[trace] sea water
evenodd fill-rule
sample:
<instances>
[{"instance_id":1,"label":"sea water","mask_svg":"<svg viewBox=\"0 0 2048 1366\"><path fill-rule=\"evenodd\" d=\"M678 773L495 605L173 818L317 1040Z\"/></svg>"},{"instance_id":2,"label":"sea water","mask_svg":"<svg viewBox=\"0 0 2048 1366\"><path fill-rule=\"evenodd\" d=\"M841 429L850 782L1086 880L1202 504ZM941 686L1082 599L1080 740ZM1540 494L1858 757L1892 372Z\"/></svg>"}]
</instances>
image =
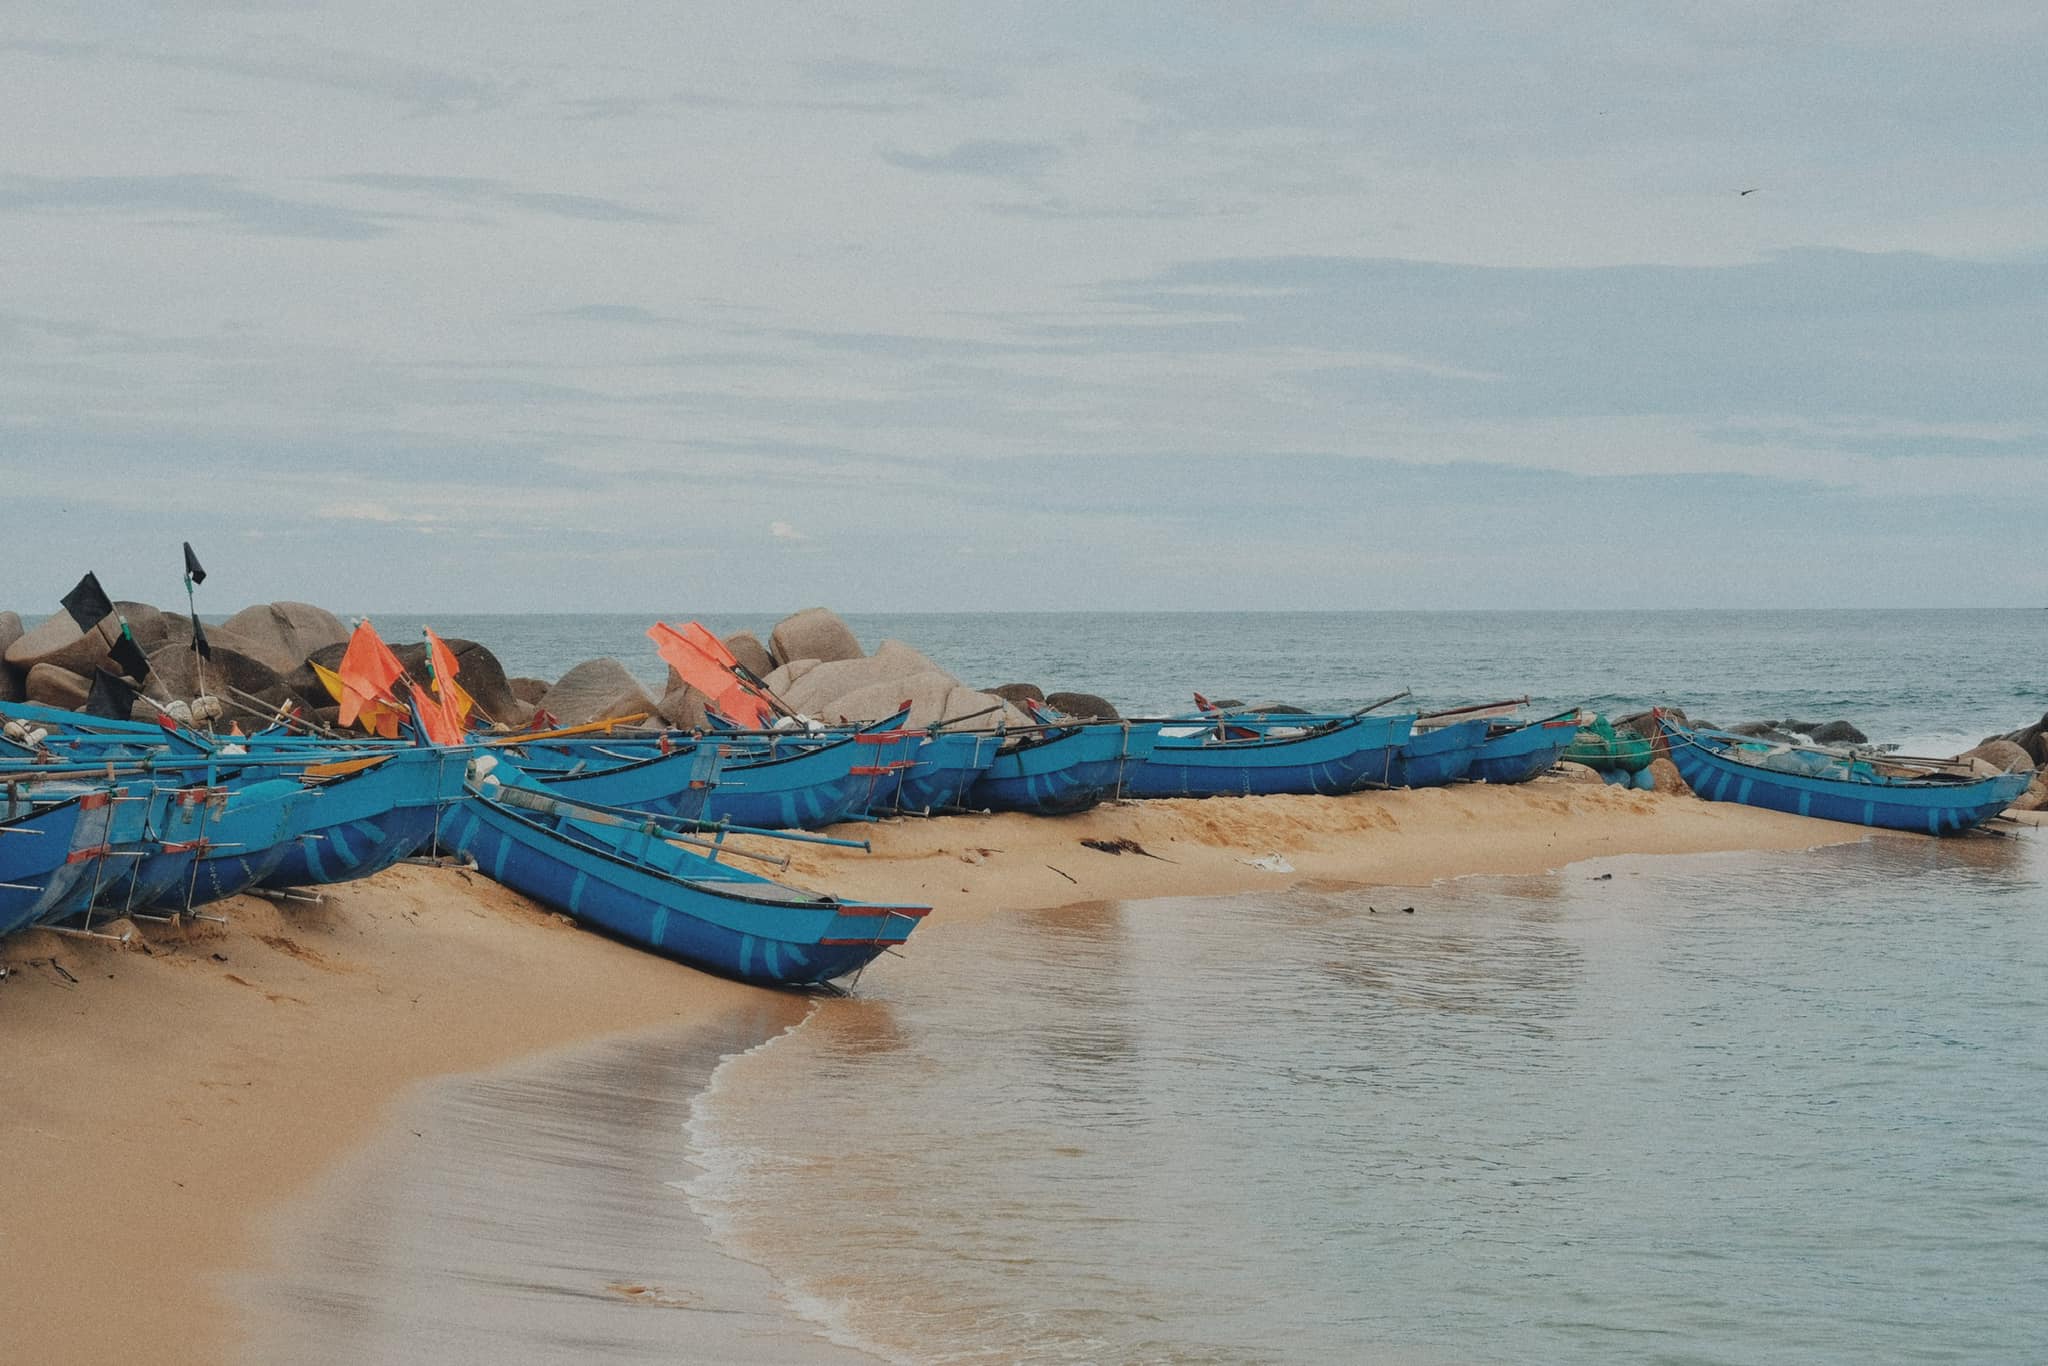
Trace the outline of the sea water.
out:
<instances>
[{"instance_id":1,"label":"sea water","mask_svg":"<svg viewBox=\"0 0 2048 1366\"><path fill-rule=\"evenodd\" d=\"M1537 877L1460 879L1424 888L1318 887L932 920L844 1000L778 996L716 1030L620 1039L429 1088L282 1243L281 1267L244 1288L262 1326L247 1359L350 1363L817 1361L1692 1363L1899 1361L2036 1362L2048 1358L2048 873L2037 840L1883 838L1800 853L1604 860Z\"/></svg>"}]
</instances>

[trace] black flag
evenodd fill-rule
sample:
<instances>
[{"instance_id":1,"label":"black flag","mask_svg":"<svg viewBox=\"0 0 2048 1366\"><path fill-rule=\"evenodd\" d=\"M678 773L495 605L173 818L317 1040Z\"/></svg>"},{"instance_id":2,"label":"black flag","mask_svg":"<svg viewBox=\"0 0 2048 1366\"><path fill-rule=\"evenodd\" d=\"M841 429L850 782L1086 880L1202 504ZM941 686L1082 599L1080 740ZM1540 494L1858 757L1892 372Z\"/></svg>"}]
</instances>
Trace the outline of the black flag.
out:
<instances>
[{"instance_id":1,"label":"black flag","mask_svg":"<svg viewBox=\"0 0 2048 1366\"><path fill-rule=\"evenodd\" d=\"M185 570L185 576L192 584L203 584L207 574L195 554L189 542L184 542L183 547Z\"/></svg>"},{"instance_id":2,"label":"black flag","mask_svg":"<svg viewBox=\"0 0 2048 1366\"><path fill-rule=\"evenodd\" d=\"M211 659L211 648L200 621L195 612L191 616L192 640L192 647L199 656L206 659Z\"/></svg>"},{"instance_id":3,"label":"black flag","mask_svg":"<svg viewBox=\"0 0 2048 1366\"><path fill-rule=\"evenodd\" d=\"M110 657L127 677L138 683L145 681L150 671L148 659L135 640L125 620L119 635L110 649Z\"/></svg>"},{"instance_id":4,"label":"black flag","mask_svg":"<svg viewBox=\"0 0 2048 1366\"><path fill-rule=\"evenodd\" d=\"M88 572L71 591L61 599L62 604L82 632L91 630L102 620L114 611L112 602L107 598L94 573Z\"/></svg>"},{"instance_id":5,"label":"black flag","mask_svg":"<svg viewBox=\"0 0 2048 1366\"><path fill-rule=\"evenodd\" d=\"M94 668L91 688L83 708L86 714L112 719L126 720L130 718L138 693L123 680L101 668Z\"/></svg>"}]
</instances>

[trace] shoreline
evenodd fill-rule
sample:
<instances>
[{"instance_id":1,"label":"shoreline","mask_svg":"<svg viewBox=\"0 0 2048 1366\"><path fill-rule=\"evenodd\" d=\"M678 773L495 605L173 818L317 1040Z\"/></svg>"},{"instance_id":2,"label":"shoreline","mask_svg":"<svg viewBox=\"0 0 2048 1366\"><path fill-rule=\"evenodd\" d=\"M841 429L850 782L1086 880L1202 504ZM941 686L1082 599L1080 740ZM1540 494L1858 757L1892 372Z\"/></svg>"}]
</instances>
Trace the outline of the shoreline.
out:
<instances>
[{"instance_id":1,"label":"shoreline","mask_svg":"<svg viewBox=\"0 0 2048 1366\"><path fill-rule=\"evenodd\" d=\"M406 866L331 890L319 907L237 898L227 924L149 931L147 949L28 933L1 945L0 1022L14 1048L12 1096L0 1129L11 1177L0 1217L12 1341L38 1359L113 1359L147 1340L162 1362L212 1362L234 1356L249 1331L223 1294L227 1283L273 1264L272 1220L382 1133L414 1086L661 1025L701 1026L776 1001L801 1015L804 1001L713 977L586 932L472 873ZM962 816L846 828L873 841L873 854L797 845L788 880L857 895L927 898L950 920L1100 901L1237 892L1314 882L1414 886L1471 874L1532 874L1607 855L1790 850L1864 839L1869 830L1677 796L1542 780L1525 786L1116 804L1074 817ZM915 936L900 961L880 960L871 972L914 971ZM1103 853L1080 840L1135 841L1145 852Z\"/></svg>"}]
</instances>

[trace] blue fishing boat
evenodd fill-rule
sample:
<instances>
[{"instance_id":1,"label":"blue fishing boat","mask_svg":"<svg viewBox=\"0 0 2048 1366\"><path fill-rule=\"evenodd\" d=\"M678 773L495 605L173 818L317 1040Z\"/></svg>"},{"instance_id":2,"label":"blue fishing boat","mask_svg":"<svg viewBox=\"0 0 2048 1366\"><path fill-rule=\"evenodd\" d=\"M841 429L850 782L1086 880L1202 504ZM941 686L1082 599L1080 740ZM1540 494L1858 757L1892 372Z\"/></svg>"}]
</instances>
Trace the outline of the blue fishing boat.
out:
<instances>
[{"instance_id":1,"label":"blue fishing boat","mask_svg":"<svg viewBox=\"0 0 2048 1366\"><path fill-rule=\"evenodd\" d=\"M1701 797L1854 824L1936 835L1959 833L1999 814L2028 788L2032 775L2024 773L1990 776L1936 771L1915 777L1883 772L1868 759L1682 726L1660 715L1658 721L1670 758L1690 788Z\"/></svg>"},{"instance_id":2,"label":"blue fishing boat","mask_svg":"<svg viewBox=\"0 0 2048 1366\"><path fill-rule=\"evenodd\" d=\"M1118 793L1129 772L1152 752L1159 731L1156 725L1096 721L1042 731L997 754L968 789L963 805L970 808L1052 815L1083 811Z\"/></svg>"},{"instance_id":3,"label":"blue fishing boat","mask_svg":"<svg viewBox=\"0 0 2048 1366\"><path fill-rule=\"evenodd\" d=\"M256 880L256 885L275 889L336 883L367 877L421 850L433 837L442 809L463 797L467 751L437 747L404 748L304 769L300 778L310 789L312 799L298 802L275 865Z\"/></svg>"},{"instance_id":4,"label":"blue fishing boat","mask_svg":"<svg viewBox=\"0 0 2048 1366\"><path fill-rule=\"evenodd\" d=\"M159 783L150 794L141 838L132 858L110 859L93 900L94 907L117 915L151 906L186 880L202 849L212 790L203 784L192 785L175 777Z\"/></svg>"},{"instance_id":5,"label":"blue fishing boat","mask_svg":"<svg viewBox=\"0 0 2048 1366\"><path fill-rule=\"evenodd\" d=\"M739 744L726 758L704 808L703 819L766 829L817 829L863 814L875 784L868 748L858 744L852 734L821 743L795 736L787 741L771 740L766 751Z\"/></svg>"},{"instance_id":6,"label":"blue fishing boat","mask_svg":"<svg viewBox=\"0 0 2048 1366\"><path fill-rule=\"evenodd\" d=\"M968 794L978 779L996 762L1004 736L990 732L941 732L924 735L909 755L910 763L891 780L883 780L871 809L918 813L959 809L968 806Z\"/></svg>"},{"instance_id":7,"label":"blue fishing boat","mask_svg":"<svg viewBox=\"0 0 2048 1366\"><path fill-rule=\"evenodd\" d=\"M1201 797L1350 792L1366 782L1385 784L1395 752L1408 739L1415 715L1387 716L1356 715L1327 719L1287 716L1232 715L1227 721L1170 723L1158 728L1158 741L1146 761L1132 766L1125 779L1125 794L1134 797Z\"/></svg>"},{"instance_id":8,"label":"blue fishing boat","mask_svg":"<svg viewBox=\"0 0 2048 1366\"><path fill-rule=\"evenodd\" d=\"M156 899L154 910L179 912L245 892L258 885L279 867L296 843L295 833L308 827L306 809L319 795L294 778L264 778L230 787L218 794L190 874Z\"/></svg>"},{"instance_id":9,"label":"blue fishing boat","mask_svg":"<svg viewBox=\"0 0 2048 1366\"><path fill-rule=\"evenodd\" d=\"M694 819L702 817L723 763L719 745L713 741L680 745L668 753L624 760L608 766L574 771L528 771L548 789L562 797L601 806ZM515 765L526 768L517 751L496 751Z\"/></svg>"},{"instance_id":10,"label":"blue fishing boat","mask_svg":"<svg viewBox=\"0 0 2048 1366\"><path fill-rule=\"evenodd\" d=\"M110 809L108 792L78 793L49 802L37 802L10 783L0 819L0 935L6 935L42 919L72 893L82 878L90 874L90 853L84 858L74 858L75 851L95 849L103 838Z\"/></svg>"},{"instance_id":11,"label":"blue fishing boat","mask_svg":"<svg viewBox=\"0 0 2048 1366\"><path fill-rule=\"evenodd\" d=\"M1486 719L1471 719L1450 724L1416 729L1395 753L1387 774L1386 785L1392 787L1422 788L1445 785L1466 777L1479 757L1490 726Z\"/></svg>"},{"instance_id":12,"label":"blue fishing boat","mask_svg":"<svg viewBox=\"0 0 2048 1366\"><path fill-rule=\"evenodd\" d=\"M1572 743L1578 732L1577 715L1575 711L1565 715L1513 726L1496 726L1485 739L1470 769L1470 777L1490 784L1511 785L1527 781L1553 767Z\"/></svg>"},{"instance_id":13,"label":"blue fishing boat","mask_svg":"<svg viewBox=\"0 0 2048 1366\"><path fill-rule=\"evenodd\" d=\"M768 986L817 986L853 974L893 945L902 943L931 908L922 905L866 903L790 888L666 841L652 821L635 828L580 819L535 786L512 786L485 779L451 814L445 832L491 879L614 936L708 971Z\"/></svg>"}]
</instances>

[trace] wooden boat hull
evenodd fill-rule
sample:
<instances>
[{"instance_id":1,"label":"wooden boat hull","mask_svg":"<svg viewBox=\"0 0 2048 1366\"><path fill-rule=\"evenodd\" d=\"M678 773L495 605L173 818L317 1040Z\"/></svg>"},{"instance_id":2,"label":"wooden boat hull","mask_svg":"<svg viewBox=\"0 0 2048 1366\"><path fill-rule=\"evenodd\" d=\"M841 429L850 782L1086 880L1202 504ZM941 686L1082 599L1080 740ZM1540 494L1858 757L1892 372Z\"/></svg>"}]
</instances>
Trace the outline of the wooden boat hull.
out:
<instances>
[{"instance_id":1,"label":"wooden boat hull","mask_svg":"<svg viewBox=\"0 0 2048 1366\"><path fill-rule=\"evenodd\" d=\"M472 856L483 874L589 926L692 966L765 986L816 986L850 975L908 936L929 907L867 905L799 894L800 900L759 900L775 885L742 874L637 830L621 830L570 819L537 817L479 796L470 796L451 811L444 830L453 845Z\"/></svg>"},{"instance_id":2,"label":"wooden boat hull","mask_svg":"<svg viewBox=\"0 0 2048 1366\"><path fill-rule=\"evenodd\" d=\"M963 803L970 808L1051 815L1070 814L1091 808L1118 792L1131 773L1151 753L1157 738L1157 727L1105 722L1079 725L1076 729L996 756L974 782Z\"/></svg>"},{"instance_id":3,"label":"wooden boat hull","mask_svg":"<svg viewBox=\"0 0 2048 1366\"><path fill-rule=\"evenodd\" d=\"M1465 778L1478 758L1489 726L1485 719L1474 719L1414 732L1395 754L1387 774L1387 786L1417 788L1440 786Z\"/></svg>"},{"instance_id":4,"label":"wooden boat hull","mask_svg":"<svg viewBox=\"0 0 2048 1366\"><path fill-rule=\"evenodd\" d=\"M1660 718L1671 760L1694 793L1707 800L1725 801L1858 825L1943 836L1967 830L2000 813L2028 787L2031 774L2009 774L1962 782L1917 782L1867 783L1778 772L1735 760L1716 750L1708 738Z\"/></svg>"},{"instance_id":5,"label":"wooden boat hull","mask_svg":"<svg viewBox=\"0 0 2048 1366\"><path fill-rule=\"evenodd\" d=\"M1531 723L1488 738L1481 747L1469 775L1480 781L1498 785L1511 785L1526 782L1554 766L1575 738L1578 728L1575 718Z\"/></svg>"},{"instance_id":6,"label":"wooden boat hull","mask_svg":"<svg viewBox=\"0 0 2048 1366\"><path fill-rule=\"evenodd\" d=\"M316 799L315 794L294 779L266 779L231 789L203 835L205 843L187 878L157 899L155 909L172 911L188 909L245 892L261 884L285 859L304 808Z\"/></svg>"},{"instance_id":7,"label":"wooden boat hull","mask_svg":"<svg viewBox=\"0 0 2048 1366\"><path fill-rule=\"evenodd\" d=\"M1126 778L1125 794L1142 798L1314 794L1337 795L1370 783L1385 784L1395 752L1410 736L1414 715L1350 717L1294 735L1209 743L1214 728L1204 725L1198 735L1179 736L1163 734L1144 763L1133 765Z\"/></svg>"}]
</instances>

